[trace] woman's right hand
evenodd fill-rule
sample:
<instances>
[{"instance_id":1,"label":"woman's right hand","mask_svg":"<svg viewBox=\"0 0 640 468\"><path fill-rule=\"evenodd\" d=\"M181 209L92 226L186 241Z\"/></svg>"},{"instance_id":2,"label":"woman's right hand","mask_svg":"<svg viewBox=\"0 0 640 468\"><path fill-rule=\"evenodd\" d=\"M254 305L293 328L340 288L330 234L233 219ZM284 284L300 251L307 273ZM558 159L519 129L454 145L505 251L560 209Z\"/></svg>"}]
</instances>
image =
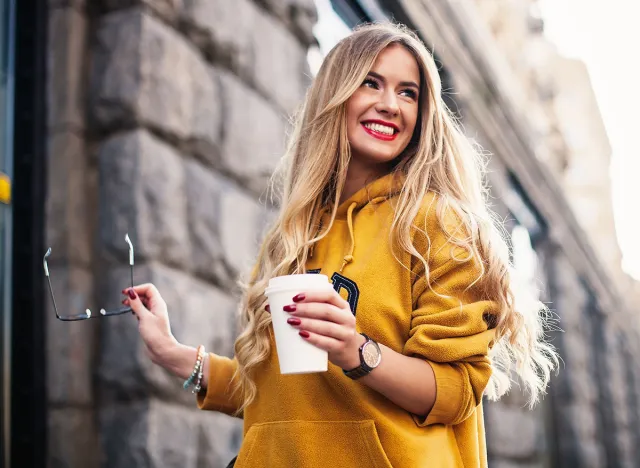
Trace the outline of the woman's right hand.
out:
<instances>
[{"instance_id":1,"label":"woman's right hand","mask_svg":"<svg viewBox=\"0 0 640 468\"><path fill-rule=\"evenodd\" d=\"M169 317L166 303L155 286L151 282L121 291L128 297L121 302L131 308L139 321L138 327L140 335L145 344L151 359L154 363L162 366L165 359L171 352L179 344L171 332Z\"/></svg>"}]
</instances>

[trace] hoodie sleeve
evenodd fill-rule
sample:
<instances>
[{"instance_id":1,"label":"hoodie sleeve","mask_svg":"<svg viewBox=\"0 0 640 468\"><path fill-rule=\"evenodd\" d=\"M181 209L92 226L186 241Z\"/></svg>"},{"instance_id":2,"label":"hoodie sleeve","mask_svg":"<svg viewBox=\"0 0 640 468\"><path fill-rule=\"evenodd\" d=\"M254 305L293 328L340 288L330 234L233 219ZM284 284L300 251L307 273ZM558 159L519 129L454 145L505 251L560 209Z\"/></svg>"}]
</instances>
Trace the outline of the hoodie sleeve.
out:
<instances>
[{"instance_id":1,"label":"hoodie sleeve","mask_svg":"<svg viewBox=\"0 0 640 468\"><path fill-rule=\"evenodd\" d=\"M208 384L206 390L197 394L197 404L198 408L203 410L218 411L233 416L241 405L239 393L233 393L233 391L236 380L234 375L238 367L237 360L209 353L209 373Z\"/></svg>"},{"instance_id":2,"label":"hoodie sleeve","mask_svg":"<svg viewBox=\"0 0 640 468\"><path fill-rule=\"evenodd\" d=\"M427 215L426 230L431 242L422 235L415 235L414 244L427 260L430 272L427 284L424 272L424 264L416 258L413 263L414 281L412 287L413 308L409 337L402 352L406 355L425 358L432 367L436 381L436 400L432 409L426 418L414 416L416 423L421 426L436 424L455 425L469 417L480 403L491 374L491 365L487 355L495 332L489 328L484 318L496 313L496 304L484 298L480 281L476 281L480 275L481 269L479 261L469 257L462 249L448 242L448 237L440 226L435 213Z\"/></svg>"}]
</instances>

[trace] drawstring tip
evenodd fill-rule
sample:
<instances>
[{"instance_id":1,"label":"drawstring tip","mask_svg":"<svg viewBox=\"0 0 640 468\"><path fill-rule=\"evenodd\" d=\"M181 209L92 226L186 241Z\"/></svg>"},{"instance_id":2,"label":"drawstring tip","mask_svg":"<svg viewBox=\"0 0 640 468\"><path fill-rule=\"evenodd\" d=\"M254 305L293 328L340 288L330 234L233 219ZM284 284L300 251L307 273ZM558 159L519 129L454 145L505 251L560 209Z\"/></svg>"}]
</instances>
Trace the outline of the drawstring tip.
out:
<instances>
[{"instance_id":1,"label":"drawstring tip","mask_svg":"<svg viewBox=\"0 0 640 468\"><path fill-rule=\"evenodd\" d=\"M353 261L353 257L352 255L348 255L344 257L342 265L339 271L339 273L342 273L343 269L345 268L347 264L351 263Z\"/></svg>"}]
</instances>

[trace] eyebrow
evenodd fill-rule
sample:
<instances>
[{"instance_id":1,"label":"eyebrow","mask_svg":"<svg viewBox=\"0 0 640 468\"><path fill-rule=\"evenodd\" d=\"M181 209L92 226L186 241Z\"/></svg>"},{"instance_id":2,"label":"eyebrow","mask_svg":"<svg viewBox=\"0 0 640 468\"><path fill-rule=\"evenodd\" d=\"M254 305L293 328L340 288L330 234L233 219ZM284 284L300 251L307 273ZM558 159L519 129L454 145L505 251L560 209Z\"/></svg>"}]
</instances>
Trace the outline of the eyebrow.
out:
<instances>
[{"instance_id":1,"label":"eyebrow","mask_svg":"<svg viewBox=\"0 0 640 468\"><path fill-rule=\"evenodd\" d=\"M400 86L404 86L416 88L418 90L420 90L420 86L414 82L412 81L401 81L403 82L399 82ZM369 75L384 82L386 81L384 77L376 72L371 71L367 74Z\"/></svg>"}]
</instances>

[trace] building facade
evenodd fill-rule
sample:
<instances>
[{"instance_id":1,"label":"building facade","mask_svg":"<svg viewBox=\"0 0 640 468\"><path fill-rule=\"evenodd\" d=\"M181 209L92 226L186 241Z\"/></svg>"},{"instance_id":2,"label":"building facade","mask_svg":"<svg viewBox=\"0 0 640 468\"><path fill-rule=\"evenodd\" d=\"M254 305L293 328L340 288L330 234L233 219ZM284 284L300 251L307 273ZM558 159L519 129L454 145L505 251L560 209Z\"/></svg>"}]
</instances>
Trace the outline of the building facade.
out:
<instances>
[{"instance_id":1,"label":"building facade","mask_svg":"<svg viewBox=\"0 0 640 468\"><path fill-rule=\"evenodd\" d=\"M49 265L58 308L70 312L116 305L129 281L125 235L130 234L136 248L135 282L155 282L167 300L177 339L231 357L236 334L237 277L253 260L261 233L274 211L264 194L268 179L283 152L289 117L303 98L318 59L341 35L360 22L394 18L417 30L440 62L447 102L460 116L467 132L492 154L489 178L496 209L512 234L514 260L558 316L560 330L549 330L564 362L543 401L530 412L517 388L499 402L487 402L486 415L490 467L631 467L640 465L640 373L637 317L620 289L632 284L620 270L606 172L610 151L584 65L560 57L545 39L535 0L452 1L400 0L128 0L22 0L16 11L16 63L13 228L12 259L12 303L2 310L10 371L4 379L12 410L7 429L14 466L97 467L224 467L237 451L242 439L241 421L219 414L200 412L178 381L149 362L132 317L114 317L69 324L56 321L40 263L47 246L52 248Z\"/></svg>"}]
</instances>

